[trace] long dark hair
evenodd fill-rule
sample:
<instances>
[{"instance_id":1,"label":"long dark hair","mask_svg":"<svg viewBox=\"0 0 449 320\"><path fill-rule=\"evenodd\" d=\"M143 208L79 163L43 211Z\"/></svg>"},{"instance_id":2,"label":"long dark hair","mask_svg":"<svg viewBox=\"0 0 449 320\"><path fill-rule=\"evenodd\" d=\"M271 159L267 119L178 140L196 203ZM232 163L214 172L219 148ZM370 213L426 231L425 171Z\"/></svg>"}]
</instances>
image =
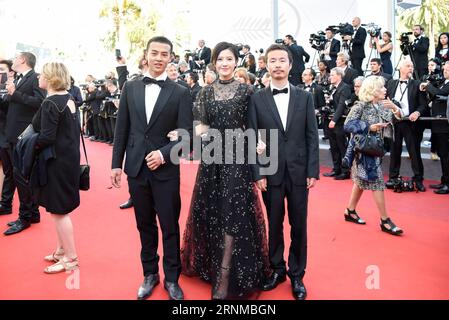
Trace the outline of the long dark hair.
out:
<instances>
[{"instance_id":1,"label":"long dark hair","mask_svg":"<svg viewBox=\"0 0 449 320\"><path fill-rule=\"evenodd\" d=\"M438 38L438 44L436 48L436 53L439 54L439 51L443 49L443 47L440 40L443 35L446 35L448 39L448 46L449 44L449 34L448 32L444 32L440 34ZM449 46L448 47L449 49Z\"/></svg>"}]
</instances>

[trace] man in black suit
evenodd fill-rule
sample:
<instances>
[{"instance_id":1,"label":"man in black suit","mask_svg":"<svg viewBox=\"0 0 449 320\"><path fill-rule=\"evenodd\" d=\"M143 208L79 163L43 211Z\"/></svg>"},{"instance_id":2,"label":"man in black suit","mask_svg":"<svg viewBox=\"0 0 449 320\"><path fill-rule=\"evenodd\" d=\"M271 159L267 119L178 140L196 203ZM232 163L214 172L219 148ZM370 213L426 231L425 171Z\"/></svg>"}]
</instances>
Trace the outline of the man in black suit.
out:
<instances>
[{"instance_id":1,"label":"man in black suit","mask_svg":"<svg viewBox=\"0 0 449 320\"><path fill-rule=\"evenodd\" d=\"M11 227L3 234L8 235L18 233L29 227L31 223L37 223L41 220L36 196L31 188L21 179L13 174L13 153L18 137L31 122L34 115L40 107L46 95L45 91L39 88L38 74L34 70L36 62L36 58L33 53L26 52L22 52L15 57L12 68L17 74L16 80L6 86L8 93L6 100L8 103L8 111L5 131L8 147L2 151L7 159L3 165L5 177L0 208L0 214L7 214L12 212L12 199L17 185L20 203L19 214L19 219L8 224Z\"/></svg>"},{"instance_id":2,"label":"man in black suit","mask_svg":"<svg viewBox=\"0 0 449 320\"><path fill-rule=\"evenodd\" d=\"M193 72L190 72L186 77L187 84L192 98L192 101L195 102L198 94L201 90L202 87L200 86L198 82L199 80L198 74Z\"/></svg>"},{"instance_id":3,"label":"man in black suit","mask_svg":"<svg viewBox=\"0 0 449 320\"><path fill-rule=\"evenodd\" d=\"M414 42L410 45L411 53L415 66L416 71L418 78L415 79L417 80L421 79L427 72L428 62L428 53L430 44L429 43L429 38L424 36L424 28L420 25L414 25L413 31L415 38Z\"/></svg>"},{"instance_id":4,"label":"man in black suit","mask_svg":"<svg viewBox=\"0 0 449 320\"><path fill-rule=\"evenodd\" d=\"M292 85L296 86L301 83L302 73L305 68L305 63L309 62L311 56L306 52L302 46L297 45L294 39L291 35L286 35L284 39L284 43L288 48L291 53L293 60L292 67L289 76L289 81Z\"/></svg>"},{"instance_id":5,"label":"man in black suit","mask_svg":"<svg viewBox=\"0 0 449 320\"><path fill-rule=\"evenodd\" d=\"M400 80L391 80L387 86L387 97L392 100L394 99L401 109L401 117L408 117L411 121L396 121L394 125L394 141L391 148L389 176L390 180L386 184L390 189L395 183L400 175L402 145L404 140L411 159L411 163L414 174L413 179L418 190L422 192L426 190L423 184L424 170L421 155L419 136L416 122L422 114L426 111L427 105L425 94L420 89L420 81L412 79L414 69L412 61L407 59L400 62L399 66L400 76Z\"/></svg>"},{"instance_id":6,"label":"man in black suit","mask_svg":"<svg viewBox=\"0 0 449 320\"><path fill-rule=\"evenodd\" d=\"M330 69L332 69L336 66L336 62L337 56L340 51L341 47L341 42L334 38L335 35L333 29L327 27L326 32L326 37L327 39L321 59L322 60L326 61Z\"/></svg>"},{"instance_id":7,"label":"man in black suit","mask_svg":"<svg viewBox=\"0 0 449 320\"><path fill-rule=\"evenodd\" d=\"M172 149L178 146L178 141L171 141L166 133L179 129L187 130L191 135L193 118L191 97L187 89L167 79L166 69L173 47L172 43L165 37L154 37L148 41L147 50L148 71L142 79L131 80L125 83L121 96L115 134L115 140L113 152L111 179L114 187L120 187L124 155L126 150L125 172L128 177L129 190L132 198L142 247L141 258L144 274L144 281L138 292L138 299L145 299L150 296L154 288L160 281L158 270L158 230L155 217L158 216L162 232L164 251L163 263L165 276L164 287L168 292L171 299L183 300L183 293L177 282L181 273L179 217L181 205L180 194L180 173L178 152Z\"/></svg>"},{"instance_id":8,"label":"man in black suit","mask_svg":"<svg viewBox=\"0 0 449 320\"><path fill-rule=\"evenodd\" d=\"M351 88L342 80L344 73L342 69L337 67L331 70L330 81L335 89L330 98L331 105L332 105L335 112L329 124L329 139L333 164L333 171L324 174L325 177L333 177L337 180L345 180L350 178L349 168L342 166L342 160L345 155L347 146L347 137L343 127L345 119L343 116L347 113L347 106L346 102L351 99Z\"/></svg>"},{"instance_id":9,"label":"man in black suit","mask_svg":"<svg viewBox=\"0 0 449 320\"><path fill-rule=\"evenodd\" d=\"M255 58L253 54L252 54L250 50L250 46L246 44L242 46L242 51L240 51L244 54L240 55L240 57L241 59L239 64L238 67L247 68L247 63L250 59L250 56L252 56L252 59L255 60Z\"/></svg>"},{"instance_id":10,"label":"man in black suit","mask_svg":"<svg viewBox=\"0 0 449 320\"><path fill-rule=\"evenodd\" d=\"M382 63L381 59L377 58L372 58L370 62L371 74L367 77L372 76L380 76L384 78L386 85L392 78L392 76L383 72L382 73L381 65L382 67Z\"/></svg>"},{"instance_id":11,"label":"man in black suit","mask_svg":"<svg viewBox=\"0 0 449 320\"><path fill-rule=\"evenodd\" d=\"M442 171L441 183L437 185L431 185L430 188L435 189L434 193L443 195L445 194L449 194L449 122L445 120L439 121L432 121L432 138L436 146L437 153L440 158L440 162ZM432 101L431 112L431 117L446 117L447 111L448 101L446 100L449 95L449 64L447 61L443 68L443 74L445 79L444 83L437 85L428 82L421 84L421 88L429 93Z\"/></svg>"},{"instance_id":12,"label":"man in black suit","mask_svg":"<svg viewBox=\"0 0 449 320\"><path fill-rule=\"evenodd\" d=\"M303 86L302 88L306 91L312 93L314 104L315 110L320 110L326 103L324 93L322 87L315 82L314 82L316 75L316 71L311 68L306 68L303 73L302 76Z\"/></svg>"},{"instance_id":13,"label":"man in black suit","mask_svg":"<svg viewBox=\"0 0 449 320\"><path fill-rule=\"evenodd\" d=\"M289 221L291 226L291 242L288 263L288 274L292 283L292 292L295 299L302 300L306 298L306 289L303 282L303 278L305 274L307 257L307 218L308 192L315 184L319 176L319 158L318 133L312 95L288 83L289 72L292 66L292 56L285 46L275 44L268 48L266 55L268 64L268 69L272 78L271 86L261 90L252 96L248 111L249 127L257 132L261 130L277 130L277 141L272 141L268 138L266 142L267 150L271 150L269 146L277 144L278 152L276 158L277 170L274 174L270 174L257 164L252 166L253 178L262 193L268 216L269 230L269 254L270 262L273 273L262 288L265 290L272 290L280 283L286 280L286 267L284 257L284 243L283 224L285 213L284 202L287 197Z\"/></svg>"},{"instance_id":14,"label":"man in black suit","mask_svg":"<svg viewBox=\"0 0 449 320\"><path fill-rule=\"evenodd\" d=\"M348 66L349 61L349 57L346 53L342 52L340 52L339 54L338 52L336 63L338 68L342 69L343 73L344 71L343 82L345 83L349 86L352 92L353 92L354 88L353 87L354 80L358 77L358 72L354 69Z\"/></svg>"},{"instance_id":15,"label":"man in black suit","mask_svg":"<svg viewBox=\"0 0 449 320\"><path fill-rule=\"evenodd\" d=\"M350 55L352 66L358 73L358 76L363 76L364 73L362 69L362 64L365 57L365 44L367 36L367 32L361 25L361 20L359 17L355 17L352 22L352 24L354 29L354 33L351 37L351 35L344 36L344 40L350 41Z\"/></svg>"},{"instance_id":16,"label":"man in black suit","mask_svg":"<svg viewBox=\"0 0 449 320\"><path fill-rule=\"evenodd\" d=\"M190 88L186 81L182 80L179 76L178 68L176 64L172 63L169 63L166 70L168 78L174 82L189 89L190 91Z\"/></svg>"},{"instance_id":17,"label":"man in black suit","mask_svg":"<svg viewBox=\"0 0 449 320\"><path fill-rule=\"evenodd\" d=\"M195 65L198 66L199 64L199 67L194 69L204 70L211 60L211 49L205 46L205 41L203 40L199 40L198 45L199 47L197 53L197 57Z\"/></svg>"}]
</instances>

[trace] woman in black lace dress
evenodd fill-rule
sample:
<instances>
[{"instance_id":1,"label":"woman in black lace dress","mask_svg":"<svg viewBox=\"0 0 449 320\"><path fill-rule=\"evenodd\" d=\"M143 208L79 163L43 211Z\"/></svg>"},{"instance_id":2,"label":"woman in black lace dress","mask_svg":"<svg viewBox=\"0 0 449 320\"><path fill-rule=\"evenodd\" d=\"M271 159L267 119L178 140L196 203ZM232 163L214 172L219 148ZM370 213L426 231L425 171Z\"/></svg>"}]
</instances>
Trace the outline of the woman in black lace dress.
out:
<instances>
[{"instance_id":1,"label":"woman in black lace dress","mask_svg":"<svg viewBox=\"0 0 449 320\"><path fill-rule=\"evenodd\" d=\"M189 276L197 276L212 283L212 299L244 298L259 289L268 273L269 267L265 226L265 222L256 190L251 177L249 165L246 160L236 157L239 151L244 152L245 143L240 145L233 142L232 150L208 152L206 141L220 133L222 138L222 146L225 146L225 130L241 130L236 139L242 139L246 127L248 102L251 91L247 85L234 80L233 73L237 63L238 55L237 47L229 43L220 43L215 47L212 59L220 78L210 85L203 88L194 105L195 134L203 137L203 154L213 155L214 161L209 161L203 156L199 169L192 199L190 212L187 222L182 253L183 272Z\"/></svg>"}]
</instances>

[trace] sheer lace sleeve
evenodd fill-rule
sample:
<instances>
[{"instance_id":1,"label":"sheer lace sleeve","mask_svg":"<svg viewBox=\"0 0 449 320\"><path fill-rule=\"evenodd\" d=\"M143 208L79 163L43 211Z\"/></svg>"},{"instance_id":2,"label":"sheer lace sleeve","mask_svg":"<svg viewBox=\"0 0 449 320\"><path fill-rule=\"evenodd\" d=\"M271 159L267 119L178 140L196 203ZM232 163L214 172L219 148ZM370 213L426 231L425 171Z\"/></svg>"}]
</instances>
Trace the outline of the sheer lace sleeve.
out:
<instances>
[{"instance_id":1,"label":"sheer lace sleeve","mask_svg":"<svg viewBox=\"0 0 449 320\"><path fill-rule=\"evenodd\" d=\"M193 112L195 132L196 135L199 136L207 132L209 128L209 122L207 110L207 95L208 87L204 87L199 93L194 103Z\"/></svg>"}]
</instances>

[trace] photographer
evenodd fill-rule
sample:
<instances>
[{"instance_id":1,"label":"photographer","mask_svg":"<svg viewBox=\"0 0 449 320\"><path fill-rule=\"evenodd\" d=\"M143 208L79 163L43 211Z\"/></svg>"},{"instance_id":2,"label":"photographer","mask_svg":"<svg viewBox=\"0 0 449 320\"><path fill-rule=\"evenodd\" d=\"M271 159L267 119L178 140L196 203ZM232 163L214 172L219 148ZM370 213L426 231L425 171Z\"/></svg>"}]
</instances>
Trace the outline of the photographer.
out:
<instances>
[{"instance_id":1,"label":"photographer","mask_svg":"<svg viewBox=\"0 0 449 320\"><path fill-rule=\"evenodd\" d=\"M328 126L330 130L328 132L331 151L333 162L333 171L322 175L326 177L333 177L337 180L345 180L350 178L350 171L342 166L342 160L346 152L347 142L347 137L343 128L344 120L343 116L347 107L346 105L346 101L351 98L351 88L343 80L344 71L338 67L331 70L330 79L331 84L336 88L330 99L330 103L335 112Z\"/></svg>"},{"instance_id":2,"label":"photographer","mask_svg":"<svg viewBox=\"0 0 449 320\"><path fill-rule=\"evenodd\" d=\"M327 62L323 60L318 63L318 70L319 72L316 77L316 82L325 89L329 89L330 82L329 81L329 75L330 77L329 71L329 67Z\"/></svg>"},{"instance_id":3,"label":"photographer","mask_svg":"<svg viewBox=\"0 0 449 320\"><path fill-rule=\"evenodd\" d=\"M304 84L303 86L303 90L312 93L314 101L315 110L318 112L322 107L324 107L326 103L324 93L322 88L318 84L314 82L316 76L316 72L311 68L306 68L303 73L302 76L302 80Z\"/></svg>"},{"instance_id":4,"label":"photographer","mask_svg":"<svg viewBox=\"0 0 449 320\"><path fill-rule=\"evenodd\" d=\"M107 91L105 99L103 103L104 105L105 120L107 135L106 139L108 144L113 145L114 137L115 126L117 115L120 96L117 80L113 79L114 80L107 80L106 85Z\"/></svg>"},{"instance_id":5,"label":"photographer","mask_svg":"<svg viewBox=\"0 0 449 320\"><path fill-rule=\"evenodd\" d=\"M438 40L438 44L435 51L435 58L437 59L443 64L447 61L449 61L449 33L447 32L443 32L445 33L440 34Z\"/></svg>"},{"instance_id":6,"label":"photographer","mask_svg":"<svg viewBox=\"0 0 449 320\"><path fill-rule=\"evenodd\" d=\"M419 135L416 122L421 115L425 113L427 104L425 95L419 90L420 82L412 79L414 69L412 61L407 59L401 61L399 65L400 79L390 81L387 86L387 97L401 109L401 118L408 117L410 120L395 121L394 126L394 139L391 148L389 175L390 179L387 183L387 188L392 188L399 182L402 150L402 145L404 140L411 159L411 163L414 174L413 180L419 192L423 192L426 190L423 184L424 170L421 154Z\"/></svg>"},{"instance_id":7,"label":"photographer","mask_svg":"<svg viewBox=\"0 0 449 320\"><path fill-rule=\"evenodd\" d=\"M192 101L196 101L196 98L202 87L200 86L198 82L199 80L198 74L193 72L191 72L186 76L186 80L188 87L190 93L192 98Z\"/></svg>"},{"instance_id":8,"label":"photographer","mask_svg":"<svg viewBox=\"0 0 449 320\"><path fill-rule=\"evenodd\" d=\"M102 100L97 95L97 89L96 84L92 82L88 84L86 97L85 102L87 106L88 114L87 123L88 129L90 126L93 130L93 132L89 131L90 137L89 137L91 141L97 141L101 140L100 122L99 117L101 106Z\"/></svg>"},{"instance_id":9,"label":"photographer","mask_svg":"<svg viewBox=\"0 0 449 320\"><path fill-rule=\"evenodd\" d=\"M361 20L359 17L355 17L352 22L352 25L354 29L354 35L346 35L342 38L346 41L351 41L350 57L352 66L357 72L359 76L363 76L362 64L365 57L365 44L367 36L367 32L361 25Z\"/></svg>"},{"instance_id":10,"label":"photographer","mask_svg":"<svg viewBox=\"0 0 449 320\"><path fill-rule=\"evenodd\" d=\"M265 87L262 82L262 79L263 77L268 71L266 67L266 65L265 56L261 55L258 59L258 69L255 75L256 75L256 87L257 89L261 89Z\"/></svg>"},{"instance_id":11,"label":"photographer","mask_svg":"<svg viewBox=\"0 0 449 320\"><path fill-rule=\"evenodd\" d=\"M391 61L392 51L393 53L392 35L389 31L385 31L382 36L383 43L380 43L379 37L371 37L370 48L373 48L374 46L380 55L381 64L383 73L387 74L391 76L393 75L393 66ZM384 77L387 83L390 80Z\"/></svg>"},{"instance_id":12,"label":"photographer","mask_svg":"<svg viewBox=\"0 0 449 320\"><path fill-rule=\"evenodd\" d=\"M335 34L332 28L327 28L326 31L326 38L327 40L325 44L323 53L321 59L322 60L326 61L330 69L336 67L336 63L337 55L340 51L341 47L341 42L334 38Z\"/></svg>"},{"instance_id":13,"label":"photographer","mask_svg":"<svg viewBox=\"0 0 449 320\"><path fill-rule=\"evenodd\" d=\"M241 50L242 54L240 57L241 58L240 63L238 67L242 68L246 68L248 70L247 66L250 60L251 60L255 61L254 55L250 52L250 46L246 44L247 45L243 45Z\"/></svg>"},{"instance_id":14,"label":"photographer","mask_svg":"<svg viewBox=\"0 0 449 320\"><path fill-rule=\"evenodd\" d=\"M449 125L448 121L436 120L432 122L432 138L436 145L437 152L440 159L441 167L442 171L441 184L437 185L432 185L431 188L436 189L434 193L443 195L444 194L449 194ZM437 86L431 82L426 82L421 84L420 89L424 91L427 91L431 98L431 117L446 117L449 92L449 62L445 62L443 69L443 73L445 81L441 84Z\"/></svg>"},{"instance_id":15,"label":"photographer","mask_svg":"<svg viewBox=\"0 0 449 320\"><path fill-rule=\"evenodd\" d=\"M296 44L293 37L290 35L286 35L284 39L284 43L288 48L291 53L293 58L292 67L289 74L289 81L292 85L296 86L300 84L301 80L302 73L305 69L305 63L309 62L310 56L304 49L304 48Z\"/></svg>"},{"instance_id":16,"label":"photographer","mask_svg":"<svg viewBox=\"0 0 449 320\"><path fill-rule=\"evenodd\" d=\"M190 88L186 81L182 80L179 76L178 69L177 65L173 63L169 63L167 66L166 70L168 78L171 80L184 87L190 89Z\"/></svg>"},{"instance_id":17,"label":"photographer","mask_svg":"<svg viewBox=\"0 0 449 320\"><path fill-rule=\"evenodd\" d=\"M403 51L404 55L410 54L414 63L414 67L416 70L417 75L417 79L421 79L426 72L427 68L428 57L429 45L429 38L424 36L424 28L420 25L415 25L413 29L413 33L416 39L411 43L407 45L403 45L405 50L408 46L408 50Z\"/></svg>"}]
</instances>

